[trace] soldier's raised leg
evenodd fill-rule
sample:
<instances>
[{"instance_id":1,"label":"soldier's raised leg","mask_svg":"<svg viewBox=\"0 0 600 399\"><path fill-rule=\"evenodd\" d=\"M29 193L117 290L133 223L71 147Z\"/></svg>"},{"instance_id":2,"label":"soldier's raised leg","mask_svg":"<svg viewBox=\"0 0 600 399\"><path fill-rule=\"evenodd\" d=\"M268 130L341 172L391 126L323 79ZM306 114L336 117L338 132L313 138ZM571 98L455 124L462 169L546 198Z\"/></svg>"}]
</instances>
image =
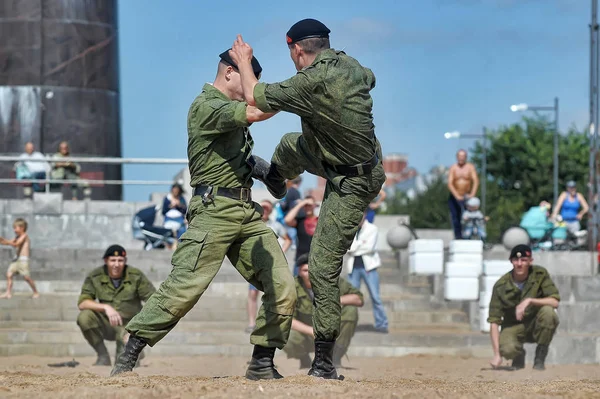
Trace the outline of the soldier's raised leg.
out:
<instances>
[{"instance_id":1,"label":"soldier's raised leg","mask_svg":"<svg viewBox=\"0 0 600 399\"><path fill-rule=\"evenodd\" d=\"M111 364L110 356L104 342L106 329L111 328L110 323L107 317L97 312L87 309L80 312L77 318L77 323L80 328L85 339L95 351L97 355L97 359L94 365L106 366L110 366Z\"/></svg>"},{"instance_id":2,"label":"soldier's raised leg","mask_svg":"<svg viewBox=\"0 0 600 399\"><path fill-rule=\"evenodd\" d=\"M518 324L513 326L502 328L499 339L499 344L500 354L502 357L512 361L512 367L515 369L522 369L525 365L525 351L523 347L526 339L526 330L524 324Z\"/></svg>"},{"instance_id":3,"label":"soldier's raised leg","mask_svg":"<svg viewBox=\"0 0 600 399\"><path fill-rule=\"evenodd\" d=\"M246 373L246 377L253 380L264 379L283 378L273 366L273 359L276 348L282 349L286 345L290 332L293 312L295 308L296 296L295 284L285 257L273 231L262 222L256 204L249 203L244 206L245 218L248 222L242 226L241 236L231 247L227 255L236 269L253 285L263 292L262 303L259 309L256 320L256 326L250 337L250 341L254 346L251 362Z\"/></svg>"},{"instance_id":4,"label":"soldier's raised leg","mask_svg":"<svg viewBox=\"0 0 600 399\"><path fill-rule=\"evenodd\" d=\"M559 318L553 307L549 306L542 306L538 311L532 327L532 333L533 339L537 344L533 368L537 370L545 370L545 362L548 352L549 346L559 324Z\"/></svg>"},{"instance_id":5,"label":"soldier's raised leg","mask_svg":"<svg viewBox=\"0 0 600 399\"><path fill-rule=\"evenodd\" d=\"M310 151L301 133L288 133L283 136L280 141L275 150L270 163L255 155L253 157L255 163L252 176L264 182L272 195L276 198L280 199L284 197L287 190L285 184L285 179L292 179L307 171L312 174L325 177L325 172L321 163Z\"/></svg>"}]
</instances>

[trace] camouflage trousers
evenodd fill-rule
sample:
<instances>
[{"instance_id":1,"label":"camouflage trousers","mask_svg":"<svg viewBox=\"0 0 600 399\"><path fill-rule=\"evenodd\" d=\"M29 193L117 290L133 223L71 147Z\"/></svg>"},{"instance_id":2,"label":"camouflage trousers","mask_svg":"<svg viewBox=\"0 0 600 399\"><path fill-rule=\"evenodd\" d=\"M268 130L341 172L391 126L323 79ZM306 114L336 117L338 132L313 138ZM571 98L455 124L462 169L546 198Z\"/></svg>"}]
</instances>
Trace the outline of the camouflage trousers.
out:
<instances>
[{"instance_id":1,"label":"camouflage trousers","mask_svg":"<svg viewBox=\"0 0 600 399\"><path fill-rule=\"evenodd\" d=\"M216 275L226 255L241 275L251 284L264 293L256 321L256 326L250 337L251 344L282 349L288 340L296 298L295 284L289 266L273 231L261 220L262 208L257 204L216 196L212 202L203 205L200 197L196 196L191 199L188 215L189 225L172 257L172 271L156 292L151 296L142 309L126 326L126 330L138 337L143 338L151 347L161 340L195 305Z\"/></svg>"},{"instance_id":2,"label":"camouflage trousers","mask_svg":"<svg viewBox=\"0 0 600 399\"><path fill-rule=\"evenodd\" d=\"M499 342L500 352L501 356L507 359L513 359L523 353L523 345L525 342L546 345L550 344L559 324L559 320L557 314L551 306L541 306L534 318L529 321L508 327L503 327L500 333Z\"/></svg>"},{"instance_id":3,"label":"camouflage trousers","mask_svg":"<svg viewBox=\"0 0 600 399\"><path fill-rule=\"evenodd\" d=\"M118 357L123 350L124 346L123 336L126 332L123 326L111 326L108 318L105 314L93 311L94 310L85 309L80 312L77 318L77 323L80 328L85 339L94 348L95 348L106 340L111 341L116 341L116 357Z\"/></svg>"},{"instance_id":4,"label":"camouflage trousers","mask_svg":"<svg viewBox=\"0 0 600 399\"><path fill-rule=\"evenodd\" d=\"M358 308L354 306L342 306L341 315L340 332L335 344L334 353L334 358L341 358L346 354L358 323ZM300 359L314 351L314 340L311 336L305 335L296 331L292 330L287 344L283 349L288 358L293 358Z\"/></svg>"},{"instance_id":5,"label":"camouflage trousers","mask_svg":"<svg viewBox=\"0 0 600 399\"><path fill-rule=\"evenodd\" d=\"M338 280L342 269L343 257L349 249L358 230L358 226L369 204L378 194L385 180L385 175L381 161L381 151L378 145L379 163L370 174L354 177L340 175L324 167L321 161L310 150L301 133L291 133L283 136L275 151L271 161L285 178L292 179L305 171L327 179L324 197L316 230L312 239L309 257L309 276L314 293L313 325L315 340L324 341L335 341L340 332L340 316L341 310Z\"/></svg>"}]
</instances>

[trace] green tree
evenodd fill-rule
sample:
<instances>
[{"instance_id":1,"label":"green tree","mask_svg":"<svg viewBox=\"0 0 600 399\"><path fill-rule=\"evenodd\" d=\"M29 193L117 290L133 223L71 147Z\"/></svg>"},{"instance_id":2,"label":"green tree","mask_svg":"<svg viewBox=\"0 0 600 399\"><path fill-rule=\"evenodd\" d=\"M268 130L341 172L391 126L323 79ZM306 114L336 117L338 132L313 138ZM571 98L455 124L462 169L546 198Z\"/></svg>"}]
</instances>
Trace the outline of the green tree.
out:
<instances>
[{"instance_id":1,"label":"green tree","mask_svg":"<svg viewBox=\"0 0 600 399\"><path fill-rule=\"evenodd\" d=\"M486 212L490 219L487 225L489 241L498 242L506 229L519 224L523 213L543 200L553 202L553 124L545 118L536 118L523 118L523 122L486 131L487 143L487 181ZM440 176L430 184L427 191L419 194L410 201L404 193L398 193L388 201L387 214L405 214L410 216L411 225L417 228L450 228L450 219L447 201L449 194L445 179ZM567 181L572 180L577 182L579 190L587 196L587 187L589 155L589 136L572 128L567 133L559 135L559 193L563 191ZM480 181L485 177L481 175L483 148L479 140L470 151L470 159L475 165L480 175Z\"/></svg>"},{"instance_id":2,"label":"green tree","mask_svg":"<svg viewBox=\"0 0 600 399\"><path fill-rule=\"evenodd\" d=\"M486 132L488 145L487 156L487 212L490 217L488 225L488 236L496 242L507 228L518 224L523 213L531 207L539 204L543 200L553 202L553 125L545 118L524 118L522 124L515 124ZM589 136L572 128L568 132L559 136L559 193L563 191L567 180L575 180L578 184L578 189L586 195L589 155ZM471 159L481 173L483 149L481 142L477 142L471 152Z\"/></svg>"},{"instance_id":3,"label":"green tree","mask_svg":"<svg viewBox=\"0 0 600 399\"><path fill-rule=\"evenodd\" d=\"M446 229L451 227L449 216L449 212L447 204L448 192L446 180L441 176L437 176L428 186L427 190L416 195L412 200L407 197L405 193L398 191L395 194L387 203L386 214L400 214L409 216L411 226L415 228Z\"/></svg>"}]
</instances>

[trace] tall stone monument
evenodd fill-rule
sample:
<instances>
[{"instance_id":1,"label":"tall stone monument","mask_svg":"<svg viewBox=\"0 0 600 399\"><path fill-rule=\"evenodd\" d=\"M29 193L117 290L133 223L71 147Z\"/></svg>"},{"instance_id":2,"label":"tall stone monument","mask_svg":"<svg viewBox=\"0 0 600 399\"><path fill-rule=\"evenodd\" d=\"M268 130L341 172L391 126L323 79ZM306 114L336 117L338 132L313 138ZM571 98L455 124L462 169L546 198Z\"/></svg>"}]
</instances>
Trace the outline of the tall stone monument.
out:
<instances>
[{"instance_id":1,"label":"tall stone monument","mask_svg":"<svg viewBox=\"0 0 600 399\"><path fill-rule=\"evenodd\" d=\"M73 156L121 156L117 16L117 0L0 0L0 154L17 154L23 152L25 142L32 141L38 151L50 156L56 152L61 141L68 141ZM93 179L121 179L121 165L81 164L83 175ZM122 186L92 187L92 199L122 200ZM22 195L21 187L0 183L0 197L13 198ZM12 163L1 162L0 176L4 178L14 176Z\"/></svg>"}]
</instances>

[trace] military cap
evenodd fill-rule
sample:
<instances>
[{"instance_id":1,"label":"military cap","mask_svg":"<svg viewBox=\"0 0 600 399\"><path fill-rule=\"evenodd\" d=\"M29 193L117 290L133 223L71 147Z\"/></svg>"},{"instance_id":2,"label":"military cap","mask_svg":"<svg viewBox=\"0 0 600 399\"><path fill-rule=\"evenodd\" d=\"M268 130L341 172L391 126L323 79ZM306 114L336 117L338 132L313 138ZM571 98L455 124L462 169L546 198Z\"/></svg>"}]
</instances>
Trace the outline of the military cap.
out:
<instances>
[{"instance_id":1,"label":"military cap","mask_svg":"<svg viewBox=\"0 0 600 399\"><path fill-rule=\"evenodd\" d=\"M237 69L238 69L238 67L229 54L229 50L231 50L231 48L230 48L219 55L220 59L226 63ZM262 71L262 68L258 60L253 56L251 63L255 77L256 77L258 80Z\"/></svg>"},{"instance_id":2,"label":"military cap","mask_svg":"<svg viewBox=\"0 0 600 399\"><path fill-rule=\"evenodd\" d=\"M299 267L305 264L308 264L309 260L309 256L308 253L306 253L299 256L296 263L298 267Z\"/></svg>"},{"instance_id":3,"label":"military cap","mask_svg":"<svg viewBox=\"0 0 600 399\"><path fill-rule=\"evenodd\" d=\"M108 247L104 254L103 259L104 259L111 256L119 256L126 257L126 253L125 249L121 246L116 244L109 247Z\"/></svg>"},{"instance_id":4,"label":"military cap","mask_svg":"<svg viewBox=\"0 0 600 399\"><path fill-rule=\"evenodd\" d=\"M324 24L317 20L313 19L304 19L294 24L289 30L286 35L286 40L288 45L294 44L294 43L304 39L311 38L328 38L330 31Z\"/></svg>"},{"instance_id":5,"label":"military cap","mask_svg":"<svg viewBox=\"0 0 600 399\"><path fill-rule=\"evenodd\" d=\"M510 260L514 259L518 259L524 257L529 257L532 255L532 251L530 247L527 245L522 244L515 246L511 251L511 253L509 258Z\"/></svg>"}]
</instances>

